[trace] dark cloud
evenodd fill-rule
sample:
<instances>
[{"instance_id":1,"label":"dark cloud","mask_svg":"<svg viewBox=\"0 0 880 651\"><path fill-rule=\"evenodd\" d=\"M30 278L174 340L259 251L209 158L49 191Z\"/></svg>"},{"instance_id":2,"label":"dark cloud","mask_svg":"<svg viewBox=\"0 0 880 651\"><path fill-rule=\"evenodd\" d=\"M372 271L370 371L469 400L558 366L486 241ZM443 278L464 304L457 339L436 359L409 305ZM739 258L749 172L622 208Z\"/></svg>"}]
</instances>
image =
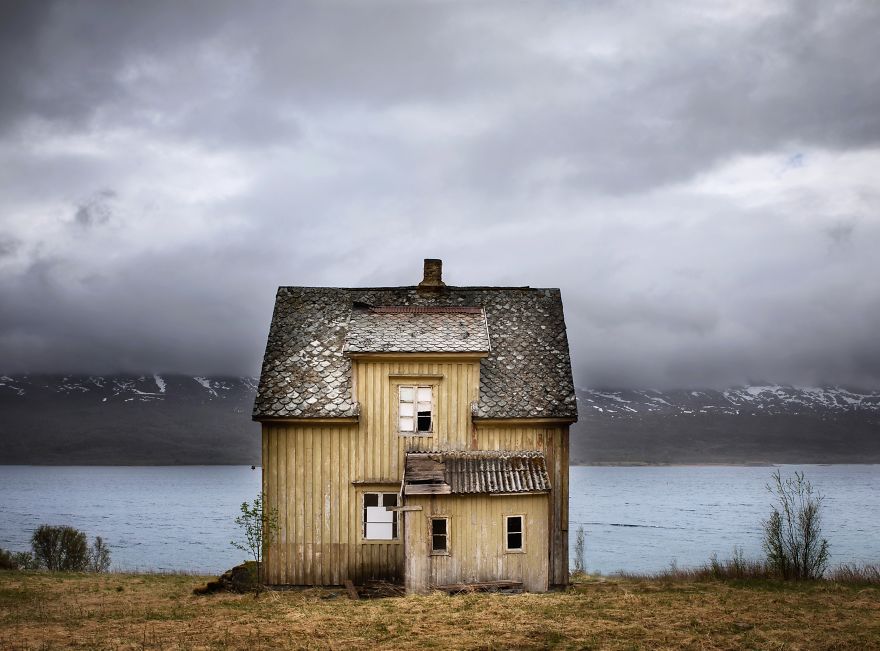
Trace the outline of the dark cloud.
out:
<instances>
[{"instance_id":1,"label":"dark cloud","mask_svg":"<svg viewBox=\"0 0 880 651\"><path fill-rule=\"evenodd\" d=\"M874 171L880 163L880 5L865 2L695 3L543 3L175 2L125 3L105 2L4 2L0 24L0 358L4 371L171 371L207 373L256 373L276 285L414 284L424 257L444 257L448 282L456 284L527 284L562 287L579 384L717 387L754 380L880 385L880 287L873 243L880 237L880 193Z\"/></svg>"}]
</instances>

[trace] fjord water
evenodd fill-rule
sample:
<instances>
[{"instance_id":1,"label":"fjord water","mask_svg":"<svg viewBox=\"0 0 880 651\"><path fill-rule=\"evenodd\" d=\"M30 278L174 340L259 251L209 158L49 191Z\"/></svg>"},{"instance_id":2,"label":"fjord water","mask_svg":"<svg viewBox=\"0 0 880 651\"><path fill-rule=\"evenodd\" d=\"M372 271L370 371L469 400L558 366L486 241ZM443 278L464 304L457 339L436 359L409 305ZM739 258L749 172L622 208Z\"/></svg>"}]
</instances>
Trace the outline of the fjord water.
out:
<instances>
[{"instance_id":1,"label":"fjord water","mask_svg":"<svg viewBox=\"0 0 880 651\"><path fill-rule=\"evenodd\" d=\"M114 569L218 573L243 560L243 554L228 543L239 534L233 522L242 501L254 499L260 487L260 471L244 466L98 467L0 466L0 548L28 550L31 532L41 523L68 524L106 539L111 547ZM590 571L656 572L674 562L681 567L703 564L713 552L725 558L737 544L750 556L760 556L760 522L769 512L771 497L765 488L773 467L684 466L680 467L571 467L570 537L573 545L576 529L582 525L586 533L586 562ZM880 465L836 465L828 466L780 466L784 477L800 469L826 497L824 532L831 545L832 562L880 562Z\"/></svg>"}]
</instances>

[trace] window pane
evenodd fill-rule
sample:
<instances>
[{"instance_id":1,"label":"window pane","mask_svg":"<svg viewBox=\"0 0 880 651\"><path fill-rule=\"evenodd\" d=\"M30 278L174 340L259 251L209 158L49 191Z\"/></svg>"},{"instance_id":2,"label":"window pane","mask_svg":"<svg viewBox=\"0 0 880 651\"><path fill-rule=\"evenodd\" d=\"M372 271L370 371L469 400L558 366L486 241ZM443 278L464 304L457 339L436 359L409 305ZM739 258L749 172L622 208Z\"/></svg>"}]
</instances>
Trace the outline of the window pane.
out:
<instances>
[{"instance_id":1,"label":"window pane","mask_svg":"<svg viewBox=\"0 0 880 651\"><path fill-rule=\"evenodd\" d=\"M446 542L446 535L432 535L432 551L444 551L447 549Z\"/></svg>"},{"instance_id":2,"label":"window pane","mask_svg":"<svg viewBox=\"0 0 880 651\"><path fill-rule=\"evenodd\" d=\"M522 531L522 516L512 516L508 517L507 524L507 530L512 533L514 532L518 533Z\"/></svg>"},{"instance_id":3,"label":"window pane","mask_svg":"<svg viewBox=\"0 0 880 651\"><path fill-rule=\"evenodd\" d=\"M378 494L374 493L364 493L364 507L375 507L379 505L379 500Z\"/></svg>"},{"instance_id":4,"label":"window pane","mask_svg":"<svg viewBox=\"0 0 880 651\"><path fill-rule=\"evenodd\" d=\"M379 506L375 507L369 507L366 509L367 513L367 522L370 523L384 522L391 523L395 517L395 512L386 510L385 506Z\"/></svg>"},{"instance_id":5,"label":"window pane","mask_svg":"<svg viewBox=\"0 0 880 651\"><path fill-rule=\"evenodd\" d=\"M447 532L447 519L432 519L432 534L437 535L445 535Z\"/></svg>"},{"instance_id":6,"label":"window pane","mask_svg":"<svg viewBox=\"0 0 880 651\"><path fill-rule=\"evenodd\" d=\"M414 419L411 417L400 417L399 422L400 432L414 432Z\"/></svg>"},{"instance_id":7,"label":"window pane","mask_svg":"<svg viewBox=\"0 0 880 651\"><path fill-rule=\"evenodd\" d=\"M415 413L415 409L413 403L401 403L399 409L399 416L404 417L413 417Z\"/></svg>"},{"instance_id":8,"label":"window pane","mask_svg":"<svg viewBox=\"0 0 880 651\"><path fill-rule=\"evenodd\" d=\"M414 400L414 391L413 387L406 387L400 386L400 401L413 402Z\"/></svg>"},{"instance_id":9,"label":"window pane","mask_svg":"<svg viewBox=\"0 0 880 651\"><path fill-rule=\"evenodd\" d=\"M378 523L368 522L366 526L366 538L370 539L389 540L393 539L394 537L393 527L391 522L383 523Z\"/></svg>"},{"instance_id":10,"label":"window pane","mask_svg":"<svg viewBox=\"0 0 880 651\"><path fill-rule=\"evenodd\" d=\"M430 403L432 400L432 387L418 387L418 401Z\"/></svg>"},{"instance_id":11,"label":"window pane","mask_svg":"<svg viewBox=\"0 0 880 651\"><path fill-rule=\"evenodd\" d=\"M386 493L382 495L382 506L386 506L397 507L397 493Z\"/></svg>"},{"instance_id":12,"label":"window pane","mask_svg":"<svg viewBox=\"0 0 880 651\"><path fill-rule=\"evenodd\" d=\"M522 549L522 533L512 533L508 532L508 538L507 547L509 550Z\"/></svg>"},{"instance_id":13,"label":"window pane","mask_svg":"<svg viewBox=\"0 0 880 651\"><path fill-rule=\"evenodd\" d=\"M432 428L431 425L431 412L422 412L420 411L418 415L418 432L430 432Z\"/></svg>"}]
</instances>

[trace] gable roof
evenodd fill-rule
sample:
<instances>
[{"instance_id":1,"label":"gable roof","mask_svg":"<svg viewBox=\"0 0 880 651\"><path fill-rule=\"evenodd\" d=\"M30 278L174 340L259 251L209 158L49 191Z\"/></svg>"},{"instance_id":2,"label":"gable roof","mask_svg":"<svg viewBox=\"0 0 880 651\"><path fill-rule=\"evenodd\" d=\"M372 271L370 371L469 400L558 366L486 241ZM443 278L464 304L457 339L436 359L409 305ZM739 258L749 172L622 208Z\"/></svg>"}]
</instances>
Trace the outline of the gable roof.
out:
<instances>
[{"instance_id":1,"label":"gable roof","mask_svg":"<svg viewBox=\"0 0 880 651\"><path fill-rule=\"evenodd\" d=\"M332 288L280 287L277 293L253 415L255 419L279 417L313 418L346 417L358 415L351 388L351 346L366 346L365 319L380 321L395 313L388 308L481 308L488 330L488 355L481 360L480 398L473 416L485 418L577 418L577 411L561 296L558 289L475 287L449 287L427 292L414 286L386 288ZM395 327L385 320L379 326L396 342ZM417 312L401 312L412 318ZM470 324L463 329L470 333Z\"/></svg>"},{"instance_id":2,"label":"gable roof","mask_svg":"<svg viewBox=\"0 0 880 651\"><path fill-rule=\"evenodd\" d=\"M480 307L416 307L383 306L372 308L352 309L344 351L350 353L393 352L489 352L489 340L485 314Z\"/></svg>"},{"instance_id":3,"label":"gable roof","mask_svg":"<svg viewBox=\"0 0 880 651\"><path fill-rule=\"evenodd\" d=\"M423 494L477 494L538 493L550 491L551 487L543 452L537 451L448 451L407 453L404 478L404 491L406 495Z\"/></svg>"}]
</instances>

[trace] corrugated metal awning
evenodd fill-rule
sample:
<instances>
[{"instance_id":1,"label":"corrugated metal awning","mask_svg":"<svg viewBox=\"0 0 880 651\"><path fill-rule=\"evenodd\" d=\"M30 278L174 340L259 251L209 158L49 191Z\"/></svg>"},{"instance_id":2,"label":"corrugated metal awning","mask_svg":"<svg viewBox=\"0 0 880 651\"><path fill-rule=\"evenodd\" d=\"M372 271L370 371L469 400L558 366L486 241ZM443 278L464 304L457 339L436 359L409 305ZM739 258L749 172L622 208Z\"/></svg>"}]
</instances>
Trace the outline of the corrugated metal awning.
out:
<instances>
[{"instance_id":1,"label":"corrugated metal awning","mask_svg":"<svg viewBox=\"0 0 880 651\"><path fill-rule=\"evenodd\" d=\"M405 494L521 494L549 492L551 488L544 453L540 451L440 451L407 453L404 480Z\"/></svg>"}]
</instances>

